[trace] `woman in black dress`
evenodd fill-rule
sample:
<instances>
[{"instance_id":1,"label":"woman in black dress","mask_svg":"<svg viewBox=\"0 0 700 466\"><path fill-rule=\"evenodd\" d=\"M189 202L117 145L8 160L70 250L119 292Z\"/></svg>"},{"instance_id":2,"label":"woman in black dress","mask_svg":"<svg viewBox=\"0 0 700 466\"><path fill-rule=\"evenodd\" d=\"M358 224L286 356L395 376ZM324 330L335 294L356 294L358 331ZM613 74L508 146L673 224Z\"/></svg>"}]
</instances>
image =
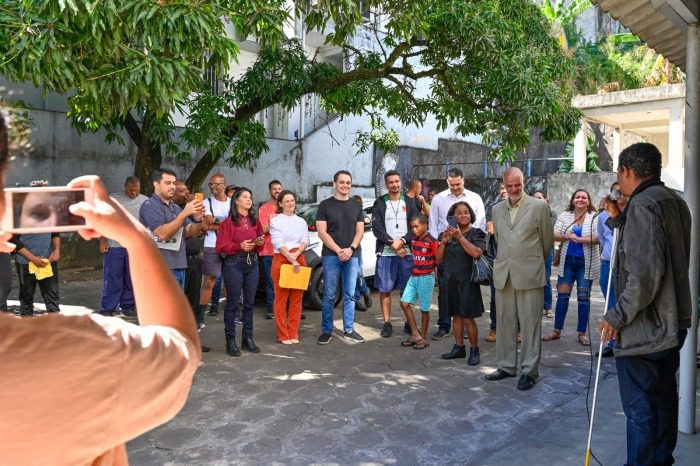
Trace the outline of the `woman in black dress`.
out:
<instances>
[{"instance_id":1,"label":"woman in black dress","mask_svg":"<svg viewBox=\"0 0 700 466\"><path fill-rule=\"evenodd\" d=\"M443 359L466 358L464 339L465 326L471 344L468 365L475 366L480 363L480 356L478 344L478 329L474 319L481 316L484 311L481 294L480 285L471 282L473 260L479 258L487 248L486 233L482 230L472 226L476 218L473 209L465 202L457 202L451 206L447 216L449 225L445 231L440 234L440 244L437 254L438 261L444 263L447 294L447 306L453 318L453 328L455 343L451 351L442 355Z\"/></svg>"}]
</instances>

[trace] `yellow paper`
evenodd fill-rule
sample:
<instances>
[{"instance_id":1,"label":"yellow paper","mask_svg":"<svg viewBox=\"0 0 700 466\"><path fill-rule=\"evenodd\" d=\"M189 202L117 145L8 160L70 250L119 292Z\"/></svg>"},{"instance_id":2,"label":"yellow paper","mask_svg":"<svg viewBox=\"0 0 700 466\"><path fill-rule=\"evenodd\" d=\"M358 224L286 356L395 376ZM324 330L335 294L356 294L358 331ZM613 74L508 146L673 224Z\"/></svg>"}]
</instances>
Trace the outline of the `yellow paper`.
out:
<instances>
[{"instance_id":1,"label":"yellow paper","mask_svg":"<svg viewBox=\"0 0 700 466\"><path fill-rule=\"evenodd\" d=\"M29 262L29 274L35 274L37 280L42 280L54 276L52 268L48 259L43 259L45 266L41 267L36 266L33 262Z\"/></svg>"},{"instance_id":2,"label":"yellow paper","mask_svg":"<svg viewBox=\"0 0 700 466\"><path fill-rule=\"evenodd\" d=\"M294 271L294 266L290 264L284 264L281 266L279 286L282 288L306 290L309 284L311 273L311 268L302 266L297 274Z\"/></svg>"}]
</instances>

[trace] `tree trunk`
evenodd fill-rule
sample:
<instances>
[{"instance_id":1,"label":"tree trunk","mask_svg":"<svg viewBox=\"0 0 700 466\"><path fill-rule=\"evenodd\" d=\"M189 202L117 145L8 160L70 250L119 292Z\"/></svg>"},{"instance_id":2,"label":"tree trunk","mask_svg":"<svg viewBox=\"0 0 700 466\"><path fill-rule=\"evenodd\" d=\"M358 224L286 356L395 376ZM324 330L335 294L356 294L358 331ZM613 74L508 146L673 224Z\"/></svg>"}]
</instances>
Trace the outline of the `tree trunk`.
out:
<instances>
[{"instance_id":1,"label":"tree trunk","mask_svg":"<svg viewBox=\"0 0 700 466\"><path fill-rule=\"evenodd\" d=\"M186 181L187 185L192 192L201 192L201 188L204 184L208 175L220 159L223 154L216 154L211 151L207 151L195 165L192 171Z\"/></svg>"},{"instance_id":2,"label":"tree trunk","mask_svg":"<svg viewBox=\"0 0 700 466\"><path fill-rule=\"evenodd\" d=\"M138 177L141 183L141 192L149 197L153 192L153 188L152 177L153 171L160 167L162 162L162 154L160 144L152 141L150 133L151 117L147 112L141 128L140 143L137 143L138 150L134 170L134 175Z\"/></svg>"}]
</instances>

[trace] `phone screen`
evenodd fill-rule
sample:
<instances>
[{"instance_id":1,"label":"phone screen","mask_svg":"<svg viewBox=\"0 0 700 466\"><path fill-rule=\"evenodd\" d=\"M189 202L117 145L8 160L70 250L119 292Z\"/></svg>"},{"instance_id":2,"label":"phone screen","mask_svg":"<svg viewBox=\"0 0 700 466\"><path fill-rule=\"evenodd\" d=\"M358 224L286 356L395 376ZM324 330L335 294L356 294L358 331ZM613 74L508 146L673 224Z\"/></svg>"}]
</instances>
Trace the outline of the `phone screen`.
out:
<instances>
[{"instance_id":1,"label":"phone screen","mask_svg":"<svg viewBox=\"0 0 700 466\"><path fill-rule=\"evenodd\" d=\"M5 230L21 233L33 233L71 231L85 228L86 223L84 218L72 214L68 209L70 205L86 200L85 190L81 189L71 190L64 188L59 188L53 191L43 188L29 188L15 191L6 190L6 199L11 207L8 212L12 217L12 226L4 225Z\"/></svg>"}]
</instances>

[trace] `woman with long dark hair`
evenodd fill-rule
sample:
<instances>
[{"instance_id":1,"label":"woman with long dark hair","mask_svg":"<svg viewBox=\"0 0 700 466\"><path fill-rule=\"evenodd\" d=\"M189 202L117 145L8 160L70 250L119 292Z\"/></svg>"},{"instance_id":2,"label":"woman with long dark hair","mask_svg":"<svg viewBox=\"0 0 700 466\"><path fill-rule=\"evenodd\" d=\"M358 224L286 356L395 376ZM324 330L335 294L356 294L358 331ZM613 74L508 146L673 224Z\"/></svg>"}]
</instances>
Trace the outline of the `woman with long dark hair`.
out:
<instances>
[{"instance_id":1,"label":"woman with long dark hair","mask_svg":"<svg viewBox=\"0 0 700 466\"><path fill-rule=\"evenodd\" d=\"M577 331L579 343L584 346L590 346L590 338L586 335L590 308L590 296L592 281L598 277L600 269L600 256L597 246L599 242L597 234L597 216L589 193L584 189L577 189L571 197L568 209L559 214L554 229L554 240L560 242L561 257L558 266L557 295L554 328L551 334L543 337L543 341L552 341L560 338L568 308L570 296L575 282L577 289L578 313Z\"/></svg>"},{"instance_id":2,"label":"woman with long dark hair","mask_svg":"<svg viewBox=\"0 0 700 466\"><path fill-rule=\"evenodd\" d=\"M223 277L228 297L224 313L224 317L227 353L231 356L240 356L241 353L236 343L235 320L240 311L238 297L243 295L242 324L242 349L258 354L259 350L253 339L253 306L259 277L258 252L263 243L263 233L262 224L256 219L254 210L252 209L253 201L251 189L240 187L235 192L232 198L230 216L221 223L217 236L216 252L225 256L223 268Z\"/></svg>"}]
</instances>

